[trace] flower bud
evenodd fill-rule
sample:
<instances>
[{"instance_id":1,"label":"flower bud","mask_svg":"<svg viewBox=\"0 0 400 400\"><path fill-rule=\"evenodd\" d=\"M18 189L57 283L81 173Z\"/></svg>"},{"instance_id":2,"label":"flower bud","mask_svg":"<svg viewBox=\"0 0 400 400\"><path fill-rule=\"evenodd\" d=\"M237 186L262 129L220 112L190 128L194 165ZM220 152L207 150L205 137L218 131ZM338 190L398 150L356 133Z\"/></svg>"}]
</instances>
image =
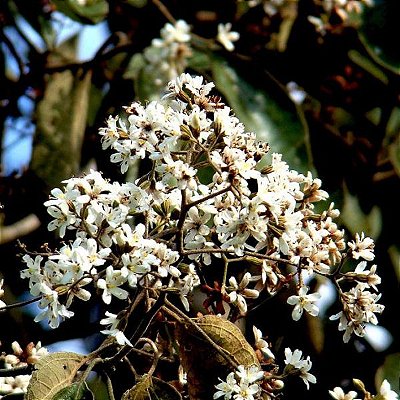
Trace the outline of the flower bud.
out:
<instances>
[{"instance_id":1,"label":"flower bud","mask_svg":"<svg viewBox=\"0 0 400 400\"><path fill-rule=\"evenodd\" d=\"M14 354L18 356L22 354L23 352L23 350L20 345L17 341L13 341L15 342L12 342L11 347L13 351Z\"/></svg>"}]
</instances>

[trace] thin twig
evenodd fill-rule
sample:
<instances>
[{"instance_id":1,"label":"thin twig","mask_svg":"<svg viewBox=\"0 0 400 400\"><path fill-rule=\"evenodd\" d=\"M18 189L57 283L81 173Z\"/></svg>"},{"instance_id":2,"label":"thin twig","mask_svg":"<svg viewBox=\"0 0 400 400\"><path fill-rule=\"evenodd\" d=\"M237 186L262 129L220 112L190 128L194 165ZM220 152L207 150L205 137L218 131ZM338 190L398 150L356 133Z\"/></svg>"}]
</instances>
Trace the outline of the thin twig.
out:
<instances>
[{"instance_id":1,"label":"thin twig","mask_svg":"<svg viewBox=\"0 0 400 400\"><path fill-rule=\"evenodd\" d=\"M27 300L11 304L5 306L1 308L0 309L0 313L3 312L7 311L7 310L28 305L40 300L41 298L41 296L37 296L37 297Z\"/></svg>"},{"instance_id":2,"label":"thin twig","mask_svg":"<svg viewBox=\"0 0 400 400\"><path fill-rule=\"evenodd\" d=\"M161 1L157 0L152 0L152 2L159 10L171 24L176 24L176 20L172 15L168 9Z\"/></svg>"}]
</instances>

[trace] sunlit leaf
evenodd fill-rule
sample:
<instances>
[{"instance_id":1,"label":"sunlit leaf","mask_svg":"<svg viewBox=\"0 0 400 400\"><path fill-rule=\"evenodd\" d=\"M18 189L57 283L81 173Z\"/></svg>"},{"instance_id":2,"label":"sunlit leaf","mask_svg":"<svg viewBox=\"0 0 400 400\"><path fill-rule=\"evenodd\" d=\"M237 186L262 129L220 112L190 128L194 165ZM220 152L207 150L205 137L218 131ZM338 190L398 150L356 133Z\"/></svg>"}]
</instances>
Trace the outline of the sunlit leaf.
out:
<instances>
[{"instance_id":1,"label":"sunlit leaf","mask_svg":"<svg viewBox=\"0 0 400 400\"><path fill-rule=\"evenodd\" d=\"M70 18L81 23L86 24L95 24L102 21L108 14L109 10L109 6L107 0L88 0L84 1L72 0L53 0L53 2L56 6L58 10Z\"/></svg>"},{"instance_id":2,"label":"sunlit leaf","mask_svg":"<svg viewBox=\"0 0 400 400\"><path fill-rule=\"evenodd\" d=\"M27 389L26 400L48 400L52 399L54 395L62 389L70 385L84 357L80 354L69 352L58 352L56 353L52 353L39 359L35 366L36 370L32 374L30 382Z\"/></svg>"},{"instance_id":3,"label":"sunlit leaf","mask_svg":"<svg viewBox=\"0 0 400 400\"><path fill-rule=\"evenodd\" d=\"M212 57L212 74L217 88L226 98L230 106L235 112L238 118L244 123L246 130L255 132L259 139L269 143L272 152L284 154L284 158L292 168L295 168L302 172L306 172L310 167L307 162L304 133L302 125L298 118L295 106L291 104L288 109L284 108L267 93L249 83L243 78L229 65L222 58Z\"/></svg>"}]
</instances>

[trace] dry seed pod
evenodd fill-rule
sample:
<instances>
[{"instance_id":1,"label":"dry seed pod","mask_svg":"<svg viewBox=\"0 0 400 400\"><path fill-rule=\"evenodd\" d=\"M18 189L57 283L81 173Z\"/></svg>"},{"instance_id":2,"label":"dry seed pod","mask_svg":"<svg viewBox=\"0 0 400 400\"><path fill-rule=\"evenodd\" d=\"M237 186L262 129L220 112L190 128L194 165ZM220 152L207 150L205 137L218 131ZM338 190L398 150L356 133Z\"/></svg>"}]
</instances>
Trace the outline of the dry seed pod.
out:
<instances>
[{"instance_id":1,"label":"dry seed pod","mask_svg":"<svg viewBox=\"0 0 400 400\"><path fill-rule=\"evenodd\" d=\"M178 326L178 338L180 345L181 358L182 364L187 374L189 396L191 400L196 400L212 398L212 395L215 391L215 385L219 383L218 378L225 379L228 373L234 369L232 365L207 342L207 341L192 325L184 323ZM206 315L206 316L193 320L209 337L212 341L226 351L238 365L243 365L247 367L254 365L260 366L255 352L247 341L239 328L229 321L220 317L213 315Z\"/></svg>"}]
</instances>

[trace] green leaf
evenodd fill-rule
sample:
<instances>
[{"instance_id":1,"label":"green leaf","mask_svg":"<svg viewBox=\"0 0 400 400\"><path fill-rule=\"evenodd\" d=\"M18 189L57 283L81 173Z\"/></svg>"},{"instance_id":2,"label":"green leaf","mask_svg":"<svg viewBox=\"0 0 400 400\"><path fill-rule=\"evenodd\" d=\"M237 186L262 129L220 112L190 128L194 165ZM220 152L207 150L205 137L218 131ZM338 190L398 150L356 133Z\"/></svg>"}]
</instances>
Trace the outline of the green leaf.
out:
<instances>
[{"instance_id":1,"label":"green leaf","mask_svg":"<svg viewBox=\"0 0 400 400\"><path fill-rule=\"evenodd\" d=\"M391 390L395 391L399 396L400 394L399 380L400 376L400 353L394 353L387 356L386 357L382 366L379 367L376 373L375 378L375 384L378 391L382 383L385 378L390 384Z\"/></svg>"},{"instance_id":2,"label":"green leaf","mask_svg":"<svg viewBox=\"0 0 400 400\"><path fill-rule=\"evenodd\" d=\"M400 55L397 42L394 38L399 36L398 21L397 3L390 0L381 0L372 7L366 7L363 16L363 23L359 32L359 36L369 54L374 61L380 65L396 74L400 74Z\"/></svg>"},{"instance_id":3,"label":"green leaf","mask_svg":"<svg viewBox=\"0 0 400 400\"><path fill-rule=\"evenodd\" d=\"M52 0L56 6L58 10L70 18L81 23L86 24L95 24L100 22L106 18L108 14L109 10L109 6L107 0L87 0L84 2L80 2L77 0Z\"/></svg>"},{"instance_id":4,"label":"green leaf","mask_svg":"<svg viewBox=\"0 0 400 400\"><path fill-rule=\"evenodd\" d=\"M136 99L142 102L150 101L158 99L167 82L162 82L166 77L160 77L160 72L158 68L147 61L145 54L137 53L131 57L128 67L123 76L126 79L132 79L134 83ZM145 50L147 55L151 53L156 58L162 59L161 50L154 47L150 47ZM157 80L161 80L160 84L157 84Z\"/></svg>"},{"instance_id":5,"label":"green leaf","mask_svg":"<svg viewBox=\"0 0 400 400\"><path fill-rule=\"evenodd\" d=\"M384 84L388 84L388 78L384 72L370 59L366 57L357 51L355 50L350 50L348 54L349 58L356 64L362 68Z\"/></svg>"},{"instance_id":6,"label":"green leaf","mask_svg":"<svg viewBox=\"0 0 400 400\"><path fill-rule=\"evenodd\" d=\"M400 129L400 107L395 107L392 111L391 115L386 127L386 133L384 142L384 146L387 150L389 159L391 163L396 174L400 177L400 137L399 133Z\"/></svg>"},{"instance_id":7,"label":"green leaf","mask_svg":"<svg viewBox=\"0 0 400 400\"><path fill-rule=\"evenodd\" d=\"M62 389L53 396L52 400L90 400L94 399L93 393L88 389L86 382L76 382L71 385L66 387Z\"/></svg>"},{"instance_id":8,"label":"green leaf","mask_svg":"<svg viewBox=\"0 0 400 400\"><path fill-rule=\"evenodd\" d=\"M43 99L39 102L36 112L36 129L31 164L32 170L50 187L59 186L61 181L79 172L82 145L86 126L89 94L91 85L91 72L80 71L74 74L70 70L49 75Z\"/></svg>"},{"instance_id":9,"label":"green leaf","mask_svg":"<svg viewBox=\"0 0 400 400\"><path fill-rule=\"evenodd\" d=\"M382 226L382 222L381 213L379 207L375 206L372 208L369 214L365 214L361 208L357 197L352 195L344 185L343 192L343 205L340 216L341 220L351 233L353 235L358 232L358 233L363 232L367 235L375 239L379 236Z\"/></svg>"},{"instance_id":10,"label":"green leaf","mask_svg":"<svg viewBox=\"0 0 400 400\"><path fill-rule=\"evenodd\" d=\"M398 282L400 282L400 249L398 246L394 245L393 245L389 247L388 251L390 258L391 259L395 274L397 278Z\"/></svg>"},{"instance_id":11,"label":"green leaf","mask_svg":"<svg viewBox=\"0 0 400 400\"><path fill-rule=\"evenodd\" d=\"M60 390L69 386L74 378L76 373L79 368L84 356L71 352L55 352L47 355L39 359L35 366L36 369L33 373L27 389L26 400L51 400L55 394L59 392Z\"/></svg>"},{"instance_id":12,"label":"green leaf","mask_svg":"<svg viewBox=\"0 0 400 400\"><path fill-rule=\"evenodd\" d=\"M214 57L211 60L211 65L213 77L216 87L225 97L237 116L245 126L246 130L255 132L259 140L269 143L271 149L271 153L277 152L283 154L283 158L288 162L291 168L295 168L301 172L305 172L310 169L307 161L305 137L303 127L298 117L295 107L292 103L286 108L281 105L264 91L252 85L239 75L227 62L220 58Z\"/></svg>"}]
</instances>

